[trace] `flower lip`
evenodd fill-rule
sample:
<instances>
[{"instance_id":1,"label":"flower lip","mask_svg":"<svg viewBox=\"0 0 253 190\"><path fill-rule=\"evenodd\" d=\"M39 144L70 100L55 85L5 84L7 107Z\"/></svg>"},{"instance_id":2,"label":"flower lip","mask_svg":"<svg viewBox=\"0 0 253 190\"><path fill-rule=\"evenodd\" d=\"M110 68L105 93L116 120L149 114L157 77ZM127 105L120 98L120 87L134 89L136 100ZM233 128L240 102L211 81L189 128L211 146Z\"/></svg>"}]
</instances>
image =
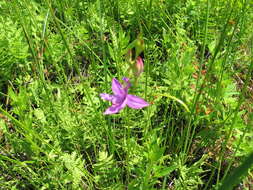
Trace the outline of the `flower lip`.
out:
<instances>
[{"instance_id":1,"label":"flower lip","mask_svg":"<svg viewBox=\"0 0 253 190\"><path fill-rule=\"evenodd\" d=\"M121 95L125 94L125 92L122 86L116 78L113 78L112 83L112 90L114 95Z\"/></svg>"},{"instance_id":2,"label":"flower lip","mask_svg":"<svg viewBox=\"0 0 253 190\"><path fill-rule=\"evenodd\" d=\"M129 78L125 77L124 77L121 79L125 82L124 87L125 92L127 93L129 88L131 87L131 84Z\"/></svg>"}]
</instances>

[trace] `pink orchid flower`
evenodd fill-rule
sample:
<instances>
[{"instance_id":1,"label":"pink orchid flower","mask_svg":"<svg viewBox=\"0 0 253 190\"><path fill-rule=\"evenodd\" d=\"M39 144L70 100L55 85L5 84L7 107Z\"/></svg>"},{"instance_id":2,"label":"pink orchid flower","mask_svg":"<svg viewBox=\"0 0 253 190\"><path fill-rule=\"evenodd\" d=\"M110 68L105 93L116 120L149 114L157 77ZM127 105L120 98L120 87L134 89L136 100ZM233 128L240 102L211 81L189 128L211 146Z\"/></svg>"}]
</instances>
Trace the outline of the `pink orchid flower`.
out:
<instances>
[{"instance_id":1,"label":"pink orchid flower","mask_svg":"<svg viewBox=\"0 0 253 190\"><path fill-rule=\"evenodd\" d=\"M120 84L118 80L114 78L112 80L112 87L113 95L108 94L104 93L101 93L100 96L103 99L112 102L112 106L106 109L107 110L103 113L106 115L118 113L121 110L126 106L128 106L131 108L136 109L140 109L149 106L149 105L146 101L139 97L134 95L128 94L128 90L131 85L129 79L125 77L123 79L125 83L125 85Z\"/></svg>"}]
</instances>

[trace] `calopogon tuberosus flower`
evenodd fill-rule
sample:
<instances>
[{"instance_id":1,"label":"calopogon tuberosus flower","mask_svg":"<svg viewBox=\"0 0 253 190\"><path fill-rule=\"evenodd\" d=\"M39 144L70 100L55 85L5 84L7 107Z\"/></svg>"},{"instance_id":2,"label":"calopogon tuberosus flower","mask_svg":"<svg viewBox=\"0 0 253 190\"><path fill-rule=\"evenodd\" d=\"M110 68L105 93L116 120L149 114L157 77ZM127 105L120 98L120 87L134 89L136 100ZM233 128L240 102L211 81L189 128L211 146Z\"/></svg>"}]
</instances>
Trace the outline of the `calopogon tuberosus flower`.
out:
<instances>
[{"instance_id":1,"label":"calopogon tuberosus flower","mask_svg":"<svg viewBox=\"0 0 253 190\"><path fill-rule=\"evenodd\" d=\"M130 88L131 84L128 78L124 77L123 80L125 83L123 86L117 79L113 78L112 81L112 88L113 94L111 95L112 94L101 93L100 96L103 99L112 102L112 106L106 109L107 110L103 113L106 115L113 114L117 113L125 107L127 106L134 109L140 109L149 106L149 102L148 104L146 101L139 97L134 95L128 94L128 89Z\"/></svg>"}]
</instances>

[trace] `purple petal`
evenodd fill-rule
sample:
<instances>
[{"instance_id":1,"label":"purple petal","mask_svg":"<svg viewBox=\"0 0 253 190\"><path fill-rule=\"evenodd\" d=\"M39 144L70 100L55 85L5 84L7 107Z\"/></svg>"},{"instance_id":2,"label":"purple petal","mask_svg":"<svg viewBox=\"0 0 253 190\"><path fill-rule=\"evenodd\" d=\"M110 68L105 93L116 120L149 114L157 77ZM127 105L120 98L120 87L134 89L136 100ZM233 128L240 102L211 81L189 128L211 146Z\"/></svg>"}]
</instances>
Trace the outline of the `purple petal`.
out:
<instances>
[{"instance_id":1,"label":"purple petal","mask_svg":"<svg viewBox=\"0 0 253 190\"><path fill-rule=\"evenodd\" d=\"M114 94L114 95L121 96L125 96L125 92L122 86L117 79L113 78L112 81L112 90Z\"/></svg>"},{"instance_id":2,"label":"purple petal","mask_svg":"<svg viewBox=\"0 0 253 190\"><path fill-rule=\"evenodd\" d=\"M112 105L111 107L107 108L105 112L104 111L104 115L108 115L117 113L121 110L126 106L126 103L122 102L124 103L120 104Z\"/></svg>"},{"instance_id":3,"label":"purple petal","mask_svg":"<svg viewBox=\"0 0 253 190\"><path fill-rule=\"evenodd\" d=\"M131 95L127 95L127 96L126 100L127 99L126 103L130 108L137 109L141 109L141 108L149 106L149 105L146 101L141 98L137 96Z\"/></svg>"},{"instance_id":4,"label":"purple petal","mask_svg":"<svg viewBox=\"0 0 253 190\"><path fill-rule=\"evenodd\" d=\"M114 96L109 94L103 93L101 93L100 96L101 98L108 101L112 101L114 97Z\"/></svg>"},{"instance_id":5,"label":"purple petal","mask_svg":"<svg viewBox=\"0 0 253 190\"><path fill-rule=\"evenodd\" d=\"M125 97L117 96L118 95L113 95L112 102L111 100L112 104L116 104L114 105L118 104L118 105L123 103L123 102L125 99Z\"/></svg>"},{"instance_id":6,"label":"purple petal","mask_svg":"<svg viewBox=\"0 0 253 190\"><path fill-rule=\"evenodd\" d=\"M114 104L122 104L123 100L124 102L125 97L115 96L117 95L112 95L104 93L102 93L101 92L100 97L105 100L113 102L111 103Z\"/></svg>"}]
</instances>

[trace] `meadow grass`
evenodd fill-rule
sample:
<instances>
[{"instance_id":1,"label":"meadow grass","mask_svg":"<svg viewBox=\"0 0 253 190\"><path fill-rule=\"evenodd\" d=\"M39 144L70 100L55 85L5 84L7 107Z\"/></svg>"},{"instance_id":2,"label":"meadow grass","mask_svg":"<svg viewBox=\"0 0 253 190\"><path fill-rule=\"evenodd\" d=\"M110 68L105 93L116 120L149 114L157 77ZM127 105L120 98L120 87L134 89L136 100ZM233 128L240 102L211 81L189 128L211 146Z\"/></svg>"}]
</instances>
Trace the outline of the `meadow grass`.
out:
<instances>
[{"instance_id":1,"label":"meadow grass","mask_svg":"<svg viewBox=\"0 0 253 190\"><path fill-rule=\"evenodd\" d=\"M198 189L252 189L253 109L253 36L252 32L253 6L251 0L222 0L218 1L204 0L128 0L14 0L0 2L0 164L0 189L130 189L140 189L144 190L159 189L193 190ZM102 114L111 104L99 98L101 93L111 93L112 78L116 78L123 84L122 77L129 77L132 84L128 92L146 100L151 105L139 110L126 107L117 114L107 115ZM142 58L144 63L144 71L140 74L135 66L138 55Z\"/></svg>"}]
</instances>

